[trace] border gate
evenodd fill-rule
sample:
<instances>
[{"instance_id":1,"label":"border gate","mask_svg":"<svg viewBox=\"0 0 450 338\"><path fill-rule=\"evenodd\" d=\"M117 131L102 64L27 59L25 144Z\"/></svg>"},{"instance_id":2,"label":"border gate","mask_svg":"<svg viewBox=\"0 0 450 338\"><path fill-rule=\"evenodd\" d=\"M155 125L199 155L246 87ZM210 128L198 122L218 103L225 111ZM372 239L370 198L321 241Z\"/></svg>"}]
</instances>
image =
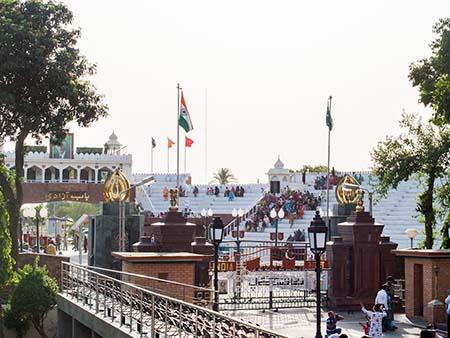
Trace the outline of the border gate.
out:
<instances>
[{"instance_id":1,"label":"border gate","mask_svg":"<svg viewBox=\"0 0 450 338\"><path fill-rule=\"evenodd\" d=\"M273 242L257 242L241 241L239 253L235 241L230 241L221 246L221 257L219 261L219 278L220 310L264 310L284 308L314 307L316 302L315 282L316 284L315 262L308 259L308 242L281 242L275 247ZM322 300L326 306L327 300L327 262L322 260L321 288ZM214 265L210 265L211 271Z\"/></svg>"}]
</instances>

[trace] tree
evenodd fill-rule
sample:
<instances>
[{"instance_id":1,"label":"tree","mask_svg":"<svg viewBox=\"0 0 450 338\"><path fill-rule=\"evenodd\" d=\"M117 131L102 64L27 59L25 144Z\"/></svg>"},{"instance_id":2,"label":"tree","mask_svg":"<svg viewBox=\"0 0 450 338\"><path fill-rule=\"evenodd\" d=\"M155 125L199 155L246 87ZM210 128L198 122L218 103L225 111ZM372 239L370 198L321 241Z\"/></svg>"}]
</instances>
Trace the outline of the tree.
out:
<instances>
[{"instance_id":1,"label":"tree","mask_svg":"<svg viewBox=\"0 0 450 338\"><path fill-rule=\"evenodd\" d=\"M17 330L19 335L23 333L27 326L29 320L42 338L48 338L44 329L44 321L48 313L56 304L56 299L58 291L58 286L56 281L48 275L46 267L38 267L38 257L32 265L27 265L18 271L19 281L11 297L10 305L10 309L6 316L8 326Z\"/></svg>"},{"instance_id":2,"label":"tree","mask_svg":"<svg viewBox=\"0 0 450 338\"><path fill-rule=\"evenodd\" d=\"M318 165L304 165L300 171L302 172L321 173L326 173L328 169L329 168L325 165L320 164Z\"/></svg>"},{"instance_id":3,"label":"tree","mask_svg":"<svg viewBox=\"0 0 450 338\"><path fill-rule=\"evenodd\" d=\"M52 214L58 217L69 217L73 219L71 220L77 221L81 216L85 214L90 215L97 215L99 212L99 208L98 204L87 203L79 202L56 202L51 206L49 206L49 210L50 210Z\"/></svg>"},{"instance_id":4,"label":"tree","mask_svg":"<svg viewBox=\"0 0 450 338\"><path fill-rule=\"evenodd\" d=\"M12 278L13 274L13 260L11 256L11 240L9 232L8 223L8 214L6 210L5 203L2 195L0 193L0 292L2 292L5 286L9 284ZM2 301L0 298L0 337L4 337L3 328L3 318Z\"/></svg>"},{"instance_id":5,"label":"tree","mask_svg":"<svg viewBox=\"0 0 450 338\"><path fill-rule=\"evenodd\" d=\"M409 78L414 86L419 87L420 95L420 101L426 106L432 107L434 111L434 123L439 125L450 124L450 27L450 18L442 18L433 27L433 32L439 36L430 44L432 54L429 58L425 58L410 65L410 69Z\"/></svg>"},{"instance_id":6,"label":"tree","mask_svg":"<svg viewBox=\"0 0 450 338\"><path fill-rule=\"evenodd\" d=\"M7 180L7 176L0 172L0 189L6 198L9 217L9 227L12 240L12 255L17 260L18 254L18 229L20 208L23 200L22 182L24 174L24 140L31 135L39 142L45 137L51 137L56 142L61 141L67 132L66 126L69 122L74 121L85 128L100 117L107 115L107 106L103 104L101 95L97 94L95 87L85 77L95 73L95 66L89 63L77 48L76 43L80 36L80 30L72 28L73 15L65 5L51 1L30 0L26 1L12 0L0 0L0 90L0 139L7 140L15 142L15 180L12 186Z\"/></svg>"},{"instance_id":7,"label":"tree","mask_svg":"<svg viewBox=\"0 0 450 338\"><path fill-rule=\"evenodd\" d=\"M234 175L232 173L230 169L226 168L220 168L217 172L213 174L213 181L215 181L220 184L225 185L223 184L228 184L236 181L236 179Z\"/></svg>"},{"instance_id":8,"label":"tree","mask_svg":"<svg viewBox=\"0 0 450 338\"><path fill-rule=\"evenodd\" d=\"M425 190L419 194L417 204L417 211L423 215L425 220L425 246L430 250L433 246L433 229L436 223L435 210L433 203L437 179L444 178L448 175L448 170L450 155L450 132L448 128L437 127L431 123L422 123L421 119L409 114L404 113L399 125L406 131L397 137L386 137L385 141L379 143L371 154L374 165L374 173L379 179L376 189L382 196L386 196L390 188L396 189L400 182L409 180L416 173L425 180Z\"/></svg>"}]
</instances>

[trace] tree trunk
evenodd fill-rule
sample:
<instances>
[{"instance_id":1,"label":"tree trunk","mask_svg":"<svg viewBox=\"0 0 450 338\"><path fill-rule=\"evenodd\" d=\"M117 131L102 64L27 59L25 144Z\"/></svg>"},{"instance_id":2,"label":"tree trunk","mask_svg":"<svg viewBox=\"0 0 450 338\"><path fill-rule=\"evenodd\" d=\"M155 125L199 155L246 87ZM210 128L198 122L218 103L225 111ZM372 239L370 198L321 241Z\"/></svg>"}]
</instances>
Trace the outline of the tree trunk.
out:
<instances>
[{"instance_id":1,"label":"tree trunk","mask_svg":"<svg viewBox=\"0 0 450 338\"><path fill-rule=\"evenodd\" d=\"M425 217L425 245L426 249L432 249L434 241L433 236L433 230L435 223L435 216L433 208L433 194L435 178L435 173L433 170L429 175L427 182L427 189L420 198L421 200L421 211Z\"/></svg>"},{"instance_id":2,"label":"tree trunk","mask_svg":"<svg viewBox=\"0 0 450 338\"><path fill-rule=\"evenodd\" d=\"M450 233L449 235L450 227L450 211L448 211L447 214L447 216L443 222L442 226L441 231L442 240L441 249L450 249Z\"/></svg>"}]
</instances>

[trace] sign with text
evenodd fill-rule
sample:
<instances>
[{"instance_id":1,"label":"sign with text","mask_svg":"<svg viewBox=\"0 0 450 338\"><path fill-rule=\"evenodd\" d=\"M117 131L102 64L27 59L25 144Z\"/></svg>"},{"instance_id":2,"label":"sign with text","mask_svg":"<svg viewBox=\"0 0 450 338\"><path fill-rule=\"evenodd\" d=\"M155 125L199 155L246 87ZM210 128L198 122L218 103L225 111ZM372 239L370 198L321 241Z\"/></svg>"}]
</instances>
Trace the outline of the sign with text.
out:
<instances>
[{"instance_id":1,"label":"sign with text","mask_svg":"<svg viewBox=\"0 0 450 338\"><path fill-rule=\"evenodd\" d=\"M316 262L313 260L307 260L305 261L304 262L304 270L314 270L316 266ZM322 260L321 259L320 266L323 269L329 268L329 266L328 261Z\"/></svg>"},{"instance_id":2,"label":"sign with text","mask_svg":"<svg viewBox=\"0 0 450 338\"><path fill-rule=\"evenodd\" d=\"M232 261L219 261L218 264L218 272L225 272L232 271L236 271L236 262ZM210 271L213 271L214 269L214 261L210 262L209 267Z\"/></svg>"},{"instance_id":3,"label":"sign with text","mask_svg":"<svg viewBox=\"0 0 450 338\"><path fill-rule=\"evenodd\" d=\"M85 202L89 202L90 196L87 192L48 192L46 195L46 200L47 202L58 201L68 201Z\"/></svg>"}]
</instances>

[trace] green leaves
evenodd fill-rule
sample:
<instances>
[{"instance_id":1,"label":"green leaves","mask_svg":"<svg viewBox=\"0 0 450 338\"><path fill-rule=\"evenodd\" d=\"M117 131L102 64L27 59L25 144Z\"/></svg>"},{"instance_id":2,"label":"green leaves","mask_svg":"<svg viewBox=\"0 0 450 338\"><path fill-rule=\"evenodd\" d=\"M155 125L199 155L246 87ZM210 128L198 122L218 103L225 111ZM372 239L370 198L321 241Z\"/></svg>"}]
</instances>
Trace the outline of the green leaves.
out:
<instances>
[{"instance_id":1,"label":"green leaves","mask_svg":"<svg viewBox=\"0 0 450 338\"><path fill-rule=\"evenodd\" d=\"M217 172L213 174L213 180L222 185L231 183L236 181L234 174L232 174L231 170L227 168L220 168Z\"/></svg>"},{"instance_id":2,"label":"green leaves","mask_svg":"<svg viewBox=\"0 0 450 338\"><path fill-rule=\"evenodd\" d=\"M430 57L418 61L410 65L410 69L409 78L414 87L419 87L420 97L420 101L426 106L431 106L435 111L433 120L435 124L440 125L450 124L450 83L448 79L450 72L450 18L442 18L433 26L433 32L439 36L430 44L432 54Z\"/></svg>"}]
</instances>

